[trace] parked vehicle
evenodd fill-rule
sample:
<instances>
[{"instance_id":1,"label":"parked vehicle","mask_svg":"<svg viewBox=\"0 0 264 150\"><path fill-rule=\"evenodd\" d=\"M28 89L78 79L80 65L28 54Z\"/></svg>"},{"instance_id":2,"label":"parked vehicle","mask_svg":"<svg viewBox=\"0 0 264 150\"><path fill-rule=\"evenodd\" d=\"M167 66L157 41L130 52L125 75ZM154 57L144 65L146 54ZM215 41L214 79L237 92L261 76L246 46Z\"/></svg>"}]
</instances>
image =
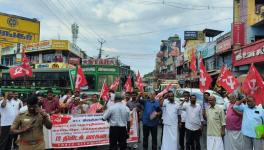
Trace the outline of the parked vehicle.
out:
<instances>
[{"instance_id":1,"label":"parked vehicle","mask_svg":"<svg viewBox=\"0 0 264 150\"><path fill-rule=\"evenodd\" d=\"M181 89L176 89L175 94L176 98L176 102L177 100L178 102L183 100L183 92L186 91L190 92L191 95L194 95L192 94L196 95L197 101L197 103L202 104L203 102L203 93L199 90L201 89L195 88L179 88ZM216 97L216 104L222 106L224 106L224 100L222 96L221 98L221 95L216 92L211 90L209 90L205 91L210 93L210 95L212 95Z\"/></svg>"}]
</instances>

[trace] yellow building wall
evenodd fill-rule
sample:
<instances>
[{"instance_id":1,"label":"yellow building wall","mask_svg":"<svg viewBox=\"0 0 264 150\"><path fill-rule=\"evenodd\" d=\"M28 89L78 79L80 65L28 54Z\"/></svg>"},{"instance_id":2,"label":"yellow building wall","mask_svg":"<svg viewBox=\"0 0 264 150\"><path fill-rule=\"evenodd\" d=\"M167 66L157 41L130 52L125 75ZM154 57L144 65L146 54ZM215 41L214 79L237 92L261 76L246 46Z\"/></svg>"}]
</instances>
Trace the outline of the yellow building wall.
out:
<instances>
[{"instance_id":1,"label":"yellow building wall","mask_svg":"<svg viewBox=\"0 0 264 150\"><path fill-rule=\"evenodd\" d=\"M40 39L40 22L38 21L28 20L24 18L16 16L0 13L0 43L3 47L11 45L17 43L21 43L25 44L33 42L38 42Z\"/></svg>"},{"instance_id":2,"label":"yellow building wall","mask_svg":"<svg viewBox=\"0 0 264 150\"><path fill-rule=\"evenodd\" d=\"M239 4L237 0L234 0L233 12L233 16L234 22L240 22L240 13Z\"/></svg>"},{"instance_id":3,"label":"yellow building wall","mask_svg":"<svg viewBox=\"0 0 264 150\"><path fill-rule=\"evenodd\" d=\"M255 24L263 20L264 18L260 15L255 13L256 11L255 0L247 0L248 8L248 22L247 22L250 26Z\"/></svg>"}]
</instances>

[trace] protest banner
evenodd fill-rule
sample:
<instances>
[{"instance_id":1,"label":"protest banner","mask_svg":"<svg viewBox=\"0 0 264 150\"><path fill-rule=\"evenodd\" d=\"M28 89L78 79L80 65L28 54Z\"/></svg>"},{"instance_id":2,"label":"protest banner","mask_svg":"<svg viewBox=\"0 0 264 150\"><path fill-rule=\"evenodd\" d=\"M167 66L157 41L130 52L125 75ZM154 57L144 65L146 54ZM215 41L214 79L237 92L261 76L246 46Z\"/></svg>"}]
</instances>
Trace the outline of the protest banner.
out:
<instances>
[{"instance_id":1,"label":"protest banner","mask_svg":"<svg viewBox=\"0 0 264 150\"><path fill-rule=\"evenodd\" d=\"M68 148L85 147L103 145L109 145L109 125L107 121L102 120L103 113L98 113L96 114L90 114L68 115L63 115L59 114L50 116L53 124L53 126L51 130L44 129L44 132L46 148ZM128 140L129 143L138 141L138 121L137 114L134 110L131 114L130 127L131 125L130 133L130 137Z\"/></svg>"}]
</instances>

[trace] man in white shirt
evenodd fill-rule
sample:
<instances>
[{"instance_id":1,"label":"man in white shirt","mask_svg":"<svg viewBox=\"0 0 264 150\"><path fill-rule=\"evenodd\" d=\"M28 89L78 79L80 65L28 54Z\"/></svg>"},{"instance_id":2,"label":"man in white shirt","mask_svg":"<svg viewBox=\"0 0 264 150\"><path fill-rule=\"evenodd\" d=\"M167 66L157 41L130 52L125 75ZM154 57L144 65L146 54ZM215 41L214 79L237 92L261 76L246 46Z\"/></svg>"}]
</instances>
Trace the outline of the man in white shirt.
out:
<instances>
[{"instance_id":1,"label":"man in white shirt","mask_svg":"<svg viewBox=\"0 0 264 150\"><path fill-rule=\"evenodd\" d=\"M163 105L163 122L164 126L163 131L163 136L161 150L178 150L178 124L180 121L180 115L179 108L180 110L179 104L175 103L174 99L174 95L171 91L169 94L168 92L168 101L164 102L163 101L162 107Z\"/></svg>"},{"instance_id":2,"label":"man in white shirt","mask_svg":"<svg viewBox=\"0 0 264 150\"><path fill-rule=\"evenodd\" d=\"M183 105L184 102L181 103L182 110L183 109L186 113L186 120L185 124L186 132L186 146L185 144L186 150L190 150L194 149L199 150L201 149L200 144L200 138L202 130L203 124L202 126L203 118L203 114L202 107L198 104L196 104L196 97L195 95L191 95L190 99L190 103L186 104L188 105Z\"/></svg>"},{"instance_id":3,"label":"man in white shirt","mask_svg":"<svg viewBox=\"0 0 264 150\"><path fill-rule=\"evenodd\" d=\"M7 92L7 97L4 99L0 101L0 106L1 122L1 126L0 145L0 149L6 150L10 150L12 145L12 141L14 140L14 136L11 134L10 133L10 128L12 124L19 112L20 107L22 106L20 101L13 99L13 94L14 93L10 92L8 94Z\"/></svg>"}]
</instances>

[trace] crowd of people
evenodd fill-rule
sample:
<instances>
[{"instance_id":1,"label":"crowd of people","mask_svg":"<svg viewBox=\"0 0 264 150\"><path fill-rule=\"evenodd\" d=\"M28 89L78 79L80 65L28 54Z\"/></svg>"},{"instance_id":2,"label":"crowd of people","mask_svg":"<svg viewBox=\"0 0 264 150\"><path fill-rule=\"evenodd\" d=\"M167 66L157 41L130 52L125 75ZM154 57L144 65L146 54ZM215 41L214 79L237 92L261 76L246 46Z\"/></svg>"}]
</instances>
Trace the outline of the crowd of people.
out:
<instances>
[{"instance_id":1,"label":"crowd of people","mask_svg":"<svg viewBox=\"0 0 264 150\"><path fill-rule=\"evenodd\" d=\"M124 150L128 148L137 148L137 145L127 145L127 139L129 138L130 120L130 115L132 111L136 111L139 119L138 124L140 125L142 120L142 128L138 128L138 136L143 130L143 149L148 150L149 146L153 150L202 150L264 150L264 134L261 138L256 135L256 127L260 125L264 125L264 109L262 105L256 106L255 101L253 97L246 97L240 100L236 94L230 94L226 96L226 102L224 106L218 106L216 103L216 98L208 92L204 93L203 101L201 104L197 102L197 97L186 91L183 94L184 99L176 100L173 92L169 91L165 94L158 97L156 92L146 94L134 92L126 92L123 96L115 95L115 91L110 91L108 102L102 103L99 95L94 94L90 97L77 91L73 93L70 90L59 96L55 95L52 91L48 91L45 97L44 93L37 92L31 96L25 101L19 99L18 93L8 92L0 101L1 126L0 141L0 148L4 150L18 149L25 150L33 149L40 150L44 149L43 125L48 129L52 129L52 124L49 118L50 115L59 113L64 114L86 114L103 113L103 120L108 121L110 125L109 136L110 150ZM162 129L161 139L158 139L158 130ZM158 140L161 140L161 147L158 146ZM151 146L149 144L149 137L151 134ZM18 134L20 139L18 140Z\"/></svg>"}]
</instances>

